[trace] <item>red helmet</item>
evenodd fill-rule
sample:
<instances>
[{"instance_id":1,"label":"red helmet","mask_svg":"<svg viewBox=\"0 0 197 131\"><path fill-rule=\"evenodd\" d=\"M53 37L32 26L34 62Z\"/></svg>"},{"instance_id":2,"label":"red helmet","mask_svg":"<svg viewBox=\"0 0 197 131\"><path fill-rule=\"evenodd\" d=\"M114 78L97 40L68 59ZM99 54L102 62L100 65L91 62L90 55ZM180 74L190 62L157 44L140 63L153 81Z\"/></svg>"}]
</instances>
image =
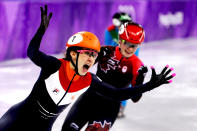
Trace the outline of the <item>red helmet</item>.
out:
<instances>
[{"instance_id":1,"label":"red helmet","mask_svg":"<svg viewBox=\"0 0 197 131\"><path fill-rule=\"evenodd\" d=\"M66 45L68 48L71 47L81 47L96 50L94 51L100 52L100 48L101 48L99 40L93 33L84 31L85 32L79 32L71 36L67 42Z\"/></svg>"},{"instance_id":2,"label":"red helmet","mask_svg":"<svg viewBox=\"0 0 197 131\"><path fill-rule=\"evenodd\" d=\"M141 44L144 40L145 34L144 30L141 25L134 23L129 22L122 24L119 29L119 38L120 38L127 41L132 43L135 44Z\"/></svg>"}]
</instances>

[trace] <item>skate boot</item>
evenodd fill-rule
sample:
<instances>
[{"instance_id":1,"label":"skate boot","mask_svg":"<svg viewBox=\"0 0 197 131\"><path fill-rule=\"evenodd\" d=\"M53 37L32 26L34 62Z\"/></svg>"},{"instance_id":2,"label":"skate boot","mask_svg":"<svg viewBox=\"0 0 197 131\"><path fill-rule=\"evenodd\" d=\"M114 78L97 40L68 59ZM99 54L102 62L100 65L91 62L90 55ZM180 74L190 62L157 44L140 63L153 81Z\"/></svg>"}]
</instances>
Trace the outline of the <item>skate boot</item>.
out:
<instances>
[{"instance_id":1,"label":"skate boot","mask_svg":"<svg viewBox=\"0 0 197 131\"><path fill-rule=\"evenodd\" d=\"M124 110L125 107L121 106L120 107L120 108L117 118L124 118L125 117Z\"/></svg>"}]
</instances>

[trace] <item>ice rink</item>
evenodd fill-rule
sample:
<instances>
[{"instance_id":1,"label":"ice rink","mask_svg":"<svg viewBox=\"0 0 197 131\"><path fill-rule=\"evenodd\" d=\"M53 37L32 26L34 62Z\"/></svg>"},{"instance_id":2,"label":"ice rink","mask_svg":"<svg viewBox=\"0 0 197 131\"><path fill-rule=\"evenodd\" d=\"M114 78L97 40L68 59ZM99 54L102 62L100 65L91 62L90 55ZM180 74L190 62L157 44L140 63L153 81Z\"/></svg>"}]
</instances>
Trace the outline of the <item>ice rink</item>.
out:
<instances>
[{"instance_id":1,"label":"ice rink","mask_svg":"<svg viewBox=\"0 0 197 131\"><path fill-rule=\"evenodd\" d=\"M146 43L140 47L140 57L143 62L149 67L152 65L155 66L157 72L161 70L167 64L174 68L174 72L176 73L176 77L173 80L172 84L164 85L154 90L144 94L142 98L138 103L134 104L129 100L125 111L126 117L122 119L117 119L111 131L197 131L197 59L197 39L181 39L171 40L157 41L149 43ZM36 66L28 59L18 59L0 63L0 118L10 106L22 100L27 97L31 90L34 84L38 77L40 69ZM59 131L64 118L69 108L66 109L60 116L54 124L53 131ZM147 82L150 78L150 74L151 72L150 67L149 71L145 80Z\"/></svg>"}]
</instances>

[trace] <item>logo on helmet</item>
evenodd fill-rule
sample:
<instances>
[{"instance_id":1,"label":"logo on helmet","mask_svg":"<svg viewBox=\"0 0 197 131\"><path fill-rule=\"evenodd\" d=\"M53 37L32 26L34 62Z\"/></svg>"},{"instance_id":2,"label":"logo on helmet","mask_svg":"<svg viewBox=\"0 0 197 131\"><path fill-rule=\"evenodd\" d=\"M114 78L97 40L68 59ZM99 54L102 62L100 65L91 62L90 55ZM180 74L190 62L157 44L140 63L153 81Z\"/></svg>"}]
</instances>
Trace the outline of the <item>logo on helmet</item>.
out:
<instances>
[{"instance_id":1,"label":"logo on helmet","mask_svg":"<svg viewBox=\"0 0 197 131\"><path fill-rule=\"evenodd\" d=\"M78 33L79 34L76 34L70 37L68 41L69 46L70 45L73 45L79 43L83 40L83 36L82 35Z\"/></svg>"}]
</instances>

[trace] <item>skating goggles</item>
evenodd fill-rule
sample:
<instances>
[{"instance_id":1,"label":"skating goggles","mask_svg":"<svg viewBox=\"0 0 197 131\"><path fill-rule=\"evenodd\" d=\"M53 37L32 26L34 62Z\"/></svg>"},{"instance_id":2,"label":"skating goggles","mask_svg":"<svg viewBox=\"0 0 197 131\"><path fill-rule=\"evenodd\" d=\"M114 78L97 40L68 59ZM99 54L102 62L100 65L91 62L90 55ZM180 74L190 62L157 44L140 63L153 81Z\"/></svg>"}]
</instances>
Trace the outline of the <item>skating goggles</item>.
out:
<instances>
[{"instance_id":1,"label":"skating goggles","mask_svg":"<svg viewBox=\"0 0 197 131\"><path fill-rule=\"evenodd\" d=\"M90 50L77 50L77 52L79 52L81 54L85 54L89 56L89 57L93 56L91 57L96 58L98 57L98 52Z\"/></svg>"},{"instance_id":2,"label":"skating goggles","mask_svg":"<svg viewBox=\"0 0 197 131\"><path fill-rule=\"evenodd\" d=\"M126 44L127 48L134 48L135 49L139 47L139 44L133 44L124 40L122 40L122 44L123 42L125 46Z\"/></svg>"}]
</instances>

